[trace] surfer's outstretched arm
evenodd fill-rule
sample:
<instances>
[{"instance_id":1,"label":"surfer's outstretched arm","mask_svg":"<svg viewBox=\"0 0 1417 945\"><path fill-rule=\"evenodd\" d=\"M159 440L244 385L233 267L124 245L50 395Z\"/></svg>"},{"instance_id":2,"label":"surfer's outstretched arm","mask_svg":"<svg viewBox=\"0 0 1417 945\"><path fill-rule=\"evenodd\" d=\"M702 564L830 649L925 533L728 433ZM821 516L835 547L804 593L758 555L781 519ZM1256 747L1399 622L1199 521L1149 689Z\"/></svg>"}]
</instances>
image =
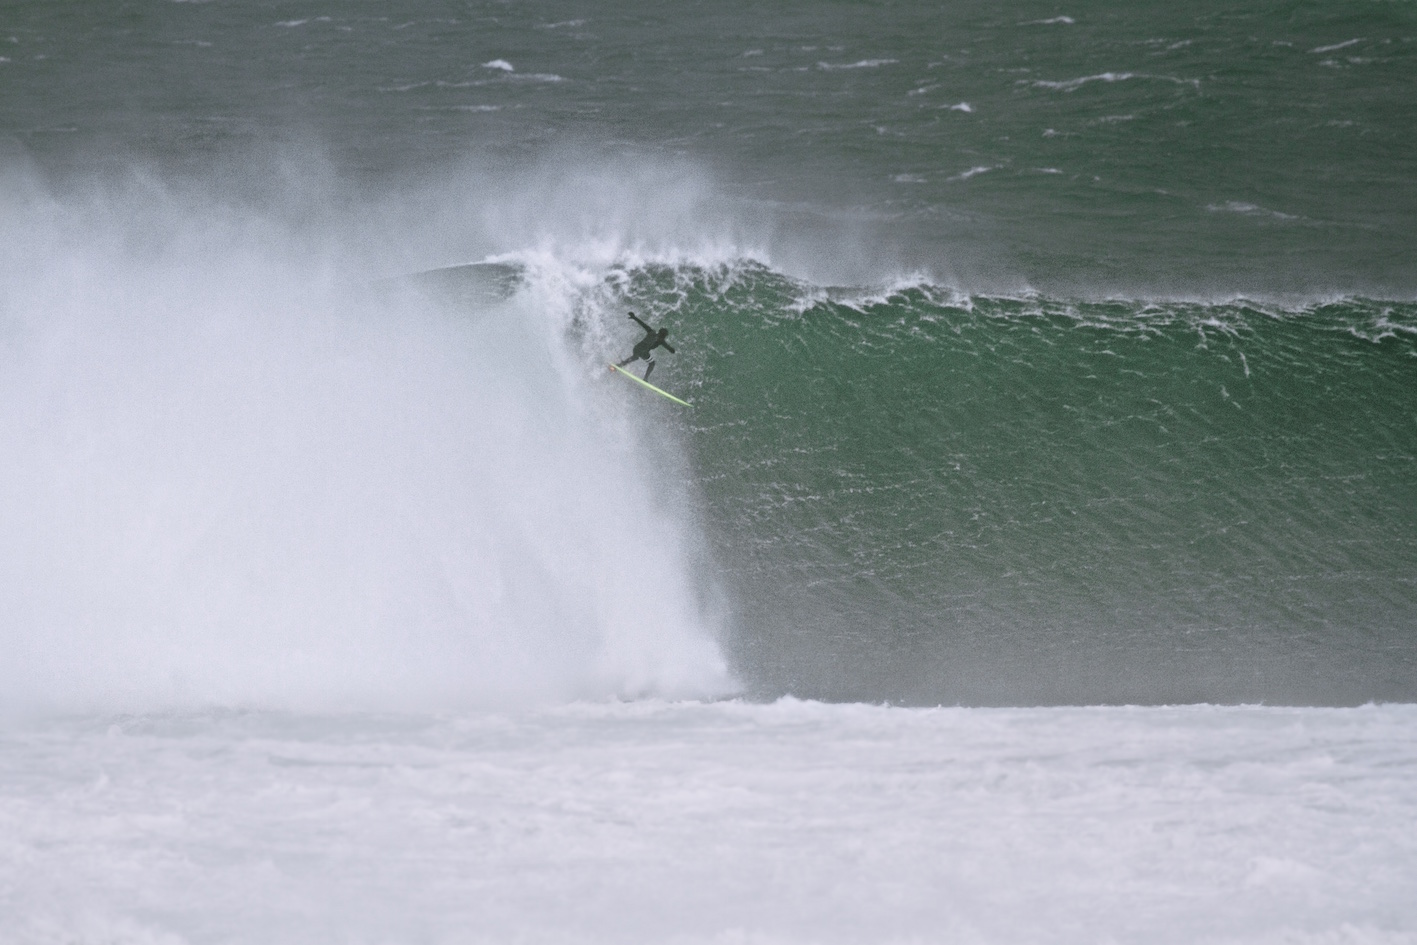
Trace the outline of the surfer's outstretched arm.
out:
<instances>
[{"instance_id":1,"label":"surfer's outstretched arm","mask_svg":"<svg viewBox=\"0 0 1417 945\"><path fill-rule=\"evenodd\" d=\"M636 322L648 332L653 332L654 329L639 318L632 312L629 313L629 318Z\"/></svg>"},{"instance_id":2,"label":"surfer's outstretched arm","mask_svg":"<svg viewBox=\"0 0 1417 945\"><path fill-rule=\"evenodd\" d=\"M662 341L661 340L660 345L666 349L671 353L677 354L676 350L670 345L666 342Z\"/></svg>"}]
</instances>

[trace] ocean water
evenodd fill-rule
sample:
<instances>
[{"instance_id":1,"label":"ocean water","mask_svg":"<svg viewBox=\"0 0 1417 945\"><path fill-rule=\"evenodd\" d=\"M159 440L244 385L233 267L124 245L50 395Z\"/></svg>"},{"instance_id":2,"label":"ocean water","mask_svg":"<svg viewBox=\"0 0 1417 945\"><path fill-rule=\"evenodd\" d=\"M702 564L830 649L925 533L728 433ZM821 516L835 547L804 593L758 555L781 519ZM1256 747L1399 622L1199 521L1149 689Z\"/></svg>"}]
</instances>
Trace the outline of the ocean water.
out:
<instances>
[{"instance_id":1,"label":"ocean water","mask_svg":"<svg viewBox=\"0 0 1417 945\"><path fill-rule=\"evenodd\" d=\"M887 941L1412 942L1417 593L1417 9L1406 3L644 4L125 0L0 7L0 942ZM671 331L653 380L695 406L666 403L604 371L639 339L629 310Z\"/></svg>"}]
</instances>

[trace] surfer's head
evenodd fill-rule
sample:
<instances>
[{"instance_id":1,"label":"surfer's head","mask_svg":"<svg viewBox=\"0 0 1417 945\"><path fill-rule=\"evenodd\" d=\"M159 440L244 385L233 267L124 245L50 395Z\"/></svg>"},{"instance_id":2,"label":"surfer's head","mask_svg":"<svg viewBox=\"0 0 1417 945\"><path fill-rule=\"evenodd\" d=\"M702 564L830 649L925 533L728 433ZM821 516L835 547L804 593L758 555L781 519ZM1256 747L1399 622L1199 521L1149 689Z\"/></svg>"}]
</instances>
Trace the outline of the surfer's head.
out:
<instances>
[{"instance_id":1,"label":"surfer's head","mask_svg":"<svg viewBox=\"0 0 1417 945\"><path fill-rule=\"evenodd\" d=\"M658 332L658 336L661 340L666 337L668 333L667 328L661 327Z\"/></svg>"}]
</instances>

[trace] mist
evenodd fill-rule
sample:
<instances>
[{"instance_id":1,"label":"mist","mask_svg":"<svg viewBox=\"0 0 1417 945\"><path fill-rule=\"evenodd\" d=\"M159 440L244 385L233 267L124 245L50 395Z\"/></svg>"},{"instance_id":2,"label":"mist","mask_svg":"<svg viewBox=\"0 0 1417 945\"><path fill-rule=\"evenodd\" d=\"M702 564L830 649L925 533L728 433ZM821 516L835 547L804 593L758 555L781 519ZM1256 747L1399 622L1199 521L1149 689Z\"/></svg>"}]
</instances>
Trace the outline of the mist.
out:
<instances>
[{"instance_id":1,"label":"mist","mask_svg":"<svg viewBox=\"0 0 1417 945\"><path fill-rule=\"evenodd\" d=\"M11 170L0 201L0 646L0 705L10 710L132 710L204 705L420 709L647 695L706 696L734 688L717 644L718 622L692 521L672 504L653 450L636 449L636 424L596 388L565 334L575 305L574 278L528 288L474 307L378 278L461 260L535 237L535 191L474 180L438 209L434 195L353 194L313 164L303 175L289 163L248 168L238 180L167 180L142 168L61 185Z\"/></svg>"}]
</instances>

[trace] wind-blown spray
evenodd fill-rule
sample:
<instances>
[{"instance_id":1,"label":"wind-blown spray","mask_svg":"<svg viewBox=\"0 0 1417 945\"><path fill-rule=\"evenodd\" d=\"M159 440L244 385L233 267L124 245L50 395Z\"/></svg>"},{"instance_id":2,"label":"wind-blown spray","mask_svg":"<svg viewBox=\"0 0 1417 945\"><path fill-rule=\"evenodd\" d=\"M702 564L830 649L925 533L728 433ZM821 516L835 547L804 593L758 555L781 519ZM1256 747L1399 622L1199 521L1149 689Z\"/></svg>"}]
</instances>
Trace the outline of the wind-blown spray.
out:
<instances>
[{"instance_id":1,"label":"wind-blown spray","mask_svg":"<svg viewBox=\"0 0 1417 945\"><path fill-rule=\"evenodd\" d=\"M179 195L152 185L60 199L26 182L5 212L0 349L0 700L10 708L140 708L212 704L337 708L438 707L580 697L712 694L731 686L697 587L683 523L650 497L650 470L629 445L608 440L561 354L560 324L524 296L469 309L420 291L372 288L341 270L335 238L202 194Z\"/></svg>"}]
</instances>

